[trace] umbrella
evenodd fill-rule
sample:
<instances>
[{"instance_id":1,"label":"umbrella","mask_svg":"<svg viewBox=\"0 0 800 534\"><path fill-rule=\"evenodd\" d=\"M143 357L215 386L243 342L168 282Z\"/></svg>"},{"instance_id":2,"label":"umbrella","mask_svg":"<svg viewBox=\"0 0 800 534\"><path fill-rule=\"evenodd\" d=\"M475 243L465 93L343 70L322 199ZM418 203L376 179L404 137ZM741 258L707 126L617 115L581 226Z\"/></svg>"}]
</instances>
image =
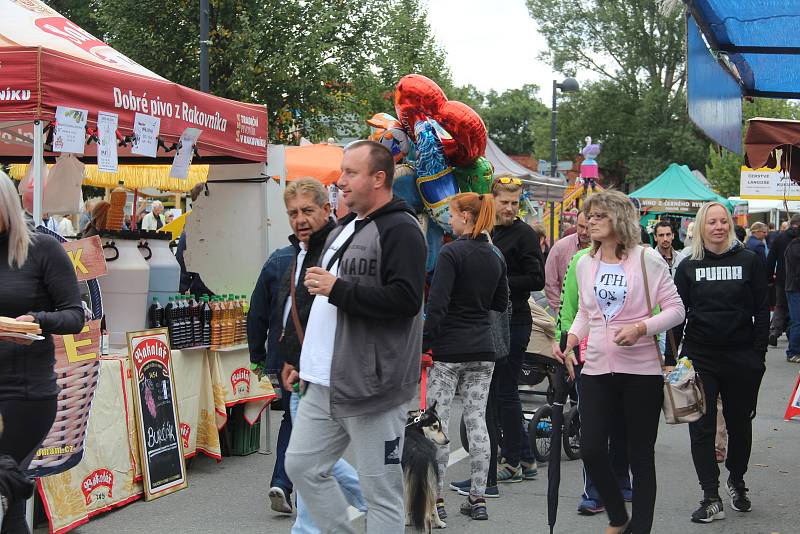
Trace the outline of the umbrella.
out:
<instances>
[{"instance_id":1,"label":"umbrella","mask_svg":"<svg viewBox=\"0 0 800 534\"><path fill-rule=\"evenodd\" d=\"M550 534L553 534L558 508L558 493L560 484L561 466L561 437L563 422L563 411L568 392L568 377L565 365L561 364L556 366L556 374L554 382L554 398L551 419L552 431L550 441L550 454L548 466L548 485L547 492L548 514L548 523L550 527ZM562 333L560 343L562 352L566 345L566 334Z\"/></svg>"}]
</instances>

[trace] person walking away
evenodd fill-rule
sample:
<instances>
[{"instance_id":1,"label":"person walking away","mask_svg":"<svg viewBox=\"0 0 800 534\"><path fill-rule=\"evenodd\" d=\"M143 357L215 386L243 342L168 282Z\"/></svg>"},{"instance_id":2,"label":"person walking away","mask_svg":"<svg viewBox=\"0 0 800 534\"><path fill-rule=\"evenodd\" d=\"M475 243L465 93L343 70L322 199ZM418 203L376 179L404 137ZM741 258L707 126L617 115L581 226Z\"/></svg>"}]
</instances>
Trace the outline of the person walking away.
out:
<instances>
[{"instance_id":1,"label":"person walking away","mask_svg":"<svg viewBox=\"0 0 800 534\"><path fill-rule=\"evenodd\" d=\"M423 321L422 308L425 274L426 248L422 232L411 208L392 196L394 161L389 149L373 141L357 141L345 148L339 185L342 200L351 211L329 235L318 267L308 267L303 282L314 297L300 355L300 378L303 392L285 461L286 470L305 502L314 521L323 532L354 532L347 515L347 504L339 486L328 474L350 444L368 509L366 520L368 533L403 533L405 525L401 460L407 403L415 396L419 379Z\"/></svg>"},{"instance_id":2,"label":"person walking away","mask_svg":"<svg viewBox=\"0 0 800 534\"><path fill-rule=\"evenodd\" d=\"M590 252L578 260L576 269L579 291L579 309L568 335L564 353L560 349L554 354L566 364L570 377L574 378L577 362L572 349L588 334L588 342L581 377L581 449L584 463L604 502L610 520L605 534L628 532L643 534L651 532L656 496L656 480L654 451L663 400L663 377L659 354L652 336L683 322L684 309L665 263L655 250L640 245L639 214L626 195L617 191L605 191L591 195L584 206L593 243ZM623 418L627 432L629 460L633 478L632 514L629 518L620 489L609 462L608 442L613 418ZM653 315L649 302L660 307L660 313Z\"/></svg>"},{"instance_id":3,"label":"person walking away","mask_svg":"<svg viewBox=\"0 0 800 534\"><path fill-rule=\"evenodd\" d=\"M77 278L71 261L60 243L50 235L33 233L25 220L16 190L10 178L0 170L0 316L14 318L18 321L38 323L45 339L32 342L0 335L0 419L4 425L0 437L0 455L10 456L21 472L26 470L39 446L49 431L55 419L60 388L56 382L53 334L77 334L83 329L85 319ZM9 495L1 495L9 507L2 522L2 533L21 534L30 533L25 520L25 499Z\"/></svg>"},{"instance_id":4,"label":"person walking away","mask_svg":"<svg viewBox=\"0 0 800 534\"><path fill-rule=\"evenodd\" d=\"M770 326L768 342L770 346L777 346L777 340L788 328L788 307L785 290L785 254L788 243L800 235L800 214L794 214L788 222L788 227L777 236L769 249L767 260L767 275L770 279L774 272L775 278L775 288L776 300Z\"/></svg>"},{"instance_id":5,"label":"person walking away","mask_svg":"<svg viewBox=\"0 0 800 534\"><path fill-rule=\"evenodd\" d=\"M576 225L576 233L558 240L552 247L545 264L545 292L549 306L556 317L559 313L561 294L565 275L570 262L577 252L587 248L591 242L588 232L588 227L585 215L582 211L577 214Z\"/></svg>"},{"instance_id":6,"label":"person walking away","mask_svg":"<svg viewBox=\"0 0 800 534\"><path fill-rule=\"evenodd\" d=\"M556 321L555 337L552 347L552 353L556 354L559 349L562 332L566 334L573 323L579 307L579 291L576 273L576 266L581 257L591 251L587 248L579 251L572 258L563 277L564 281L558 315ZM630 477L630 468L628 460L624 421L618 417L613 419L609 437L609 456L613 471L623 497L626 502L632 502L632 489ZM605 506L598 490L584 466L583 471L584 485L577 511L582 515L591 516L605 511ZM578 406L580 415L580 387L582 364L582 357L575 372L576 373L575 384L579 402Z\"/></svg>"},{"instance_id":7,"label":"person walking away","mask_svg":"<svg viewBox=\"0 0 800 534\"><path fill-rule=\"evenodd\" d=\"M282 277L276 307L280 311L282 332L278 340L278 351L284 360L281 372L281 383L285 391L290 392L290 413L294 421L300 399L300 395L292 390L298 376L300 352L309 315L314 297L301 282L308 268L317 264L327 237L334 228L328 194L323 185L315 178L302 178L288 184L284 192L284 199L290 224L294 233L289 237L293 251L292 265ZM343 459L339 459L334 465L331 473L340 485L349 503L361 511L367 510L360 488L358 477L353 467ZM296 499L297 517L292 530L292 534L315 534L320 532L311 518L299 492Z\"/></svg>"},{"instance_id":8,"label":"person walking away","mask_svg":"<svg viewBox=\"0 0 800 534\"><path fill-rule=\"evenodd\" d=\"M461 507L461 512L477 520L488 519L484 496L490 460L490 448L486 422L486 407L496 352L490 328L490 311L505 312L508 306L508 287L505 262L501 252L489 242L489 233L495 222L494 199L490 194L462 193L450 200L450 221L456 240L443 246L437 261L429 293L422 348L424 352L432 350L434 365L430 373L427 401L428 406L435 404L444 433L448 433L451 403L459 386L464 405L463 414L467 430L471 469L471 485L467 500ZM438 483L437 490L437 510L443 500L444 479L450 453L450 446L437 444Z\"/></svg>"},{"instance_id":9,"label":"person walking away","mask_svg":"<svg viewBox=\"0 0 800 534\"><path fill-rule=\"evenodd\" d=\"M143 230L158 230L165 224L164 209L162 202L158 200L153 200L151 207L151 211L143 217L140 228Z\"/></svg>"},{"instance_id":10,"label":"person walking away","mask_svg":"<svg viewBox=\"0 0 800 534\"><path fill-rule=\"evenodd\" d=\"M767 248L771 247L775 239L779 233L775 228L775 224L771 222L768 225L768 231L767 235L765 239Z\"/></svg>"},{"instance_id":11,"label":"person walking away","mask_svg":"<svg viewBox=\"0 0 800 534\"><path fill-rule=\"evenodd\" d=\"M532 330L532 319L528 301L531 292L544 289L544 264L536 233L530 226L517 217L522 189L522 182L517 178L499 177L493 184L493 191L497 221L492 234L493 243L503 253L506 264L512 311L510 322L510 348L508 356L496 361L493 377L493 390L496 394L499 415L498 420L502 430L502 453L505 459L497 465L497 482L518 482L536 477L537 467L533 459L522 463L522 408L518 390L518 379L524 355Z\"/></svg>"},{"instance_id":12,"label":"person walking away","mask_svg":"<svg viewBox=\"0 0 800 534\"><path fill-rule=\"evenodd\" d=\"M263 266L250 299L250 306L247 318L247 338L250 357L250 368L259 378L267 374L279 376L283 366L283 359L278 350L278 340L282 331L282 320L283 306L279 299L281 281L286 275L293 261L295 249L290 245L275 250L269 257ZM291 389L281 388L281 405L284 411L278 433L273 473L268 494L271 510L289 515L292 511L291 495L293 486L284 468L285 451L288 445L292 429L290 406Z\"/></svg>"},{"instance_id":13,"label":"person walking away","mask_svg":"<svg viewBox=\"0 0 800 534\"><path fill-rule=\"evenodd\" d=\"M785 266L786 270L785 289L790 319L788 336L789 342L786 353L787 362L794 363L800 363L800 239L795 238L787 245L785 256Z\"/></svg>"},{"instance_id":14,"label":"person walking away","mask_svg":"<svg viewBox=\"0 0 800 534\"><path fill-rule=\"evenodd\" d=\"M720 394L728 433L728 454L725 464L729 474L726 485L734 510L745 512L750 511L752 507L744 480L750 456L752 440L752 426L761 379L765 370L768 330L767 284L762 263L752 251L746 249L735 238L730 214L721 203L712 202L703 205L697 213L697 229L691 257L680 265L675 281L687 311L684 341L681 354L690 358L701 379L707 401L705 416L689 425L692 456L703 496L700 506L691 516L692 522L707 523L725 517L719 493L719 468L715 460L714 445L717 408L714 400Z\"/></svg>"},{"instance_id":15,"label":"person walking away","mask_svg":"<svg viewBox=\"0 0 800 534\"><path fill-rule=\"evenodd\" d=\"M766 269L767 263L767 244L766 246L767 225L761 222L754 222L750 228L750 236L746 243L746 248L754 252L763 263Z\"/></svg>"}]
</instances>

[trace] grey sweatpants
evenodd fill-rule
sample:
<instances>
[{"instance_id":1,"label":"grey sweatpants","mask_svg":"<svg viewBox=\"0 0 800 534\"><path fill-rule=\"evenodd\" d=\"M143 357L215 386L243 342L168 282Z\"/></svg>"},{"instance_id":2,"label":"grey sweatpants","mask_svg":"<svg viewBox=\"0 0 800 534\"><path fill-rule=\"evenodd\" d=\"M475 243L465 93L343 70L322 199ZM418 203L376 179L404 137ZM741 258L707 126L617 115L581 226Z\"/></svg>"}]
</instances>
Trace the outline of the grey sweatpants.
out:
<instances>
[{"instance_id":1,"label":"grey sweatpants","mask_svg":"<svg viewBox=\"0 0 800 534\"><path fill-rule=\"evenodd\" d=\"M332 467L342 456L348 445L352 448L363 494L366 499L368 508L366 521L368 534L399 534L405 531L405 521L401 459L405 425L407 414L405 404L383 412L361 416L333 419L330 413L330 391L328 387L309 384L299 406L285 460L285 469L303 500L315 523L325 533L356 533L346 515L348 505L338 483L331 475Z\"/></svg>"}]
</instances>

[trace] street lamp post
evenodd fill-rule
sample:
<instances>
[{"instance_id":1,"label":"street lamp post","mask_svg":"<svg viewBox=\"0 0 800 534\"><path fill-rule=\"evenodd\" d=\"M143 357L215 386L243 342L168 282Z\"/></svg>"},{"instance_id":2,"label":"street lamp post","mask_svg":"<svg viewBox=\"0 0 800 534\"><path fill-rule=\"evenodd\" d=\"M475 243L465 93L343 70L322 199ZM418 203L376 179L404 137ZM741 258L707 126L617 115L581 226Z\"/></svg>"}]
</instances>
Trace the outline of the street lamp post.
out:
<instances>
[{"instance_id":1,"label":"street lamp post","mask_svg":"<svg viewBox=\"0 0 800 534\"><path fill-rule=\"evenodd\" d=\"M557 153L557 93L559 89L563 92L575 92L579 90L579 83L573 78L566 78L559 84L557 80L553 80L551 118L551 176L555 178L557 175L558 158ZM552 247L554 241L556 220L555 213L555 202L551 200L550 203L551 223L550 228L550 243Z\"/></svg>"}]
</instances>

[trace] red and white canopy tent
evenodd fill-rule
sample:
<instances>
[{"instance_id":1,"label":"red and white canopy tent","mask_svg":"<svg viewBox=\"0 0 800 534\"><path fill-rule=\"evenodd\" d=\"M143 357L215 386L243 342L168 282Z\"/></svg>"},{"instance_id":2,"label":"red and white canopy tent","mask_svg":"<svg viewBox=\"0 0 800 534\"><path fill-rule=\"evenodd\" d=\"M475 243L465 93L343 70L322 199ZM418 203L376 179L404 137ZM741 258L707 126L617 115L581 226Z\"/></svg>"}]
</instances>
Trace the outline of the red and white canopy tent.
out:
<instances>
[{"instance_id":1,"label":"red and white canopy tent","mask_svg":"<svg viewBox=\"0 0 800 534\"><path fill-rule=\"evenodd\" d=\"M33 154L34 170L34 220L41 221L42 178L41 163L43 157L56 155L45 143L44 127L54 121L57 106L88 110L88 128L96 127L98 110L118 114L118 133L125 137L132 134L136 112L161 118L159 138L166 144L175 144L187 127L199 128L202 132L196 147L202 163L265 162L267 157L267 111L264 105L242 103L214 96L173 83L150 71L112 48L37 0L0 0L0 157L5 161L28 162ZM172 154L160 154L156 159L131 155L129 148L119 147L120 163L151 163L171 161ZM94 161L96 154L96 143L85 147L85 160Z\"/></svg>"}]
</instances>

